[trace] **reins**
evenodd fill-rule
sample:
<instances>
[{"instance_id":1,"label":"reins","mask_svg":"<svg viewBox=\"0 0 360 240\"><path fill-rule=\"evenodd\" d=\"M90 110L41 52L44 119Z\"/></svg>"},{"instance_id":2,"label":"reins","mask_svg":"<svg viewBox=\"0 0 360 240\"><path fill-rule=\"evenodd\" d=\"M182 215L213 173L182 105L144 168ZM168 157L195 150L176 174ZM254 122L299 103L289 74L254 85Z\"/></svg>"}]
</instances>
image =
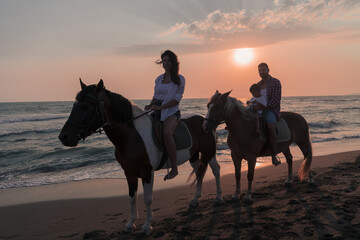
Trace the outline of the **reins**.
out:
<instances>
[{"instance_id":1,"label":"reins","mask_svg":"<svg viewBox=\"0 0 360 240\"><path fill-rule=\"evenodd\" d=\"M208 118L204 118L204 120L208 120L206 121L214 123L217 121L215 120L213 120ZM219 125L224 124L225 124L225 120L221 120L223 121L220 121Z\"/></svg>"},{"instance_id":2,"label":"reins","mask_svg":"<svg viewBox=\"0 0 360 240\"><path fill-rule=\"evenodd\" d=\"M135 117L134 117L130 120L129 120L126 122L124 123L127 123L131 121L133 121L143 116L148 114L149 113L153 111L154 110L149 110L145 112Z\"/></svg>"},{"instance_id":3,"label":"reins","mask_svg":"<svg viewBox=\"0 0 360 240\"><path fill-rule=\"evenodd\" d=\"M232 103L235 109L236 108L240 113L241 117L245 120L249 120L249 118L251 118L250 114L244 110L239 107L237 103L235 98L229 97L230 101L232 101ZM216 119L214 120L207 118L204 119L207 120L207 121L216 125L217 121ZM220 121L218 125L220 125L226 123L225 120L221 120L223 121ZM228 103L229 102L225 103L228 104Z\"/></svg>"},{"instance_id":4,"label":"reins","mask_svg":"<svg viewBox=\"0 0 360 240\"><path fill-rule=\"evenodd\" d=\"M105 130L103 129L117 128L115 127L109 127L111 126L106 120L104 117L104 110L103 112L104 106L104 102L88 94L84 95L86 96L93 100L99 104L99 108L101 113L100 115L101 115L102 126L96 130L91 132L90 131L86 131L89 137L92 134L96 133L100 133L101 135ZM125 122L124 123L124 124L128 124L128 123L137 119L153 111L154 110L149 110ZM71 124L76 125L78 126L79 125L71 122L70 122ZM87 136L86 137L82 139L85 140L85 139Z\"/></svg>"}]
</instances>

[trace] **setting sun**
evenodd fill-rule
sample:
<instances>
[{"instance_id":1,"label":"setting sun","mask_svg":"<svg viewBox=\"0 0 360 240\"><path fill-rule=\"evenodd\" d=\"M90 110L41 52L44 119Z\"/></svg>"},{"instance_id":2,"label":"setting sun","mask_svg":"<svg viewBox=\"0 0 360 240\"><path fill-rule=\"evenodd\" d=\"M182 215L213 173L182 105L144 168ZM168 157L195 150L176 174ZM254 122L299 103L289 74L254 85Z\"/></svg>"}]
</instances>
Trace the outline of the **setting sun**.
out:
<instances>
[{"instance_id":1,"label":"setting sun","mask_svg":"<svg viewBox=\"0 0 360 240\"><path fill-rule=\"evenodd\" d=\"M236 49L234 54L234 58L236 62L237 63L243 65L247 64L248 63L252 60L254 56L253 51L251 48L242 48L240 49Z\"/></svg>"}]
</instances>

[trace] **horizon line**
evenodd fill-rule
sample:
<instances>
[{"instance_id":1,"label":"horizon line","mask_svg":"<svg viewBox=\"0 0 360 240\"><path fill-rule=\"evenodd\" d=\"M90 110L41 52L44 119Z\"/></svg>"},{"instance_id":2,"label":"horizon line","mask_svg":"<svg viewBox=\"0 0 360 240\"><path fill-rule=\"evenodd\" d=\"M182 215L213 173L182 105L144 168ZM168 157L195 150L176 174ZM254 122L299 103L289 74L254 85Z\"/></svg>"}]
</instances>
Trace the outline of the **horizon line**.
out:
<instances>
[{"instance_id":1,"label":"horizon line","mask_svg":"<svg viewBox=\"0 0 360 240\"><path fill-rule=\"evenodd\" d=\"M33 103L52 102L72 102L76 100L30 100L28 101L0 101L0 103ZM323 97L330 96L328 97L335 96L353 96L360 95L360 93L353 93L351 94L340 94L322 95L300 95L282 96L283 97ZM129 99L128 97L128 100L133 101L142 101L151 100L151 98L139 98ZM196 99L210 99L210 97L208 98L198 98L194 97L196 98L184 98L181 100L187 100L187 99L191 100ZM238 99L241 98L250 98L249 96L247 97L234 97Z\"/></svg>"}]
</instances>

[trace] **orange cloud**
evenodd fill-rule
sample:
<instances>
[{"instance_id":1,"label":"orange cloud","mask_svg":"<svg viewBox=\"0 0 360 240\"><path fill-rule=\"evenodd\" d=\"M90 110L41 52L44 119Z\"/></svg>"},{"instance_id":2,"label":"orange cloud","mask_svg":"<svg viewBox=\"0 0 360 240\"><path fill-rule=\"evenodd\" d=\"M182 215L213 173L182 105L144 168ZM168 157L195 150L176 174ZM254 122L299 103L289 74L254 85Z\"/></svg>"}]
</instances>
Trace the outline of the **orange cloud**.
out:
<instances>
[{"instance_id":1,"label":"orange cloud","mask_svg":"<svg viewBox=\"0 0 360 240\"><path fill-rule=\"evenodd\" d=\"M268 9L261 12L247 12L244 10L240 10L233 12L222 12L218 10L209 13L205 19L195 21L178 23L159 35L159 42L154 44L139 45L115 49L118 54L145 54L143 53L158 51L159 47L171 48L182 53L193 53L212 52L234 48L253 47L251 48L264 46L288 40L306 38L319 34L332 32L336 31L339 26L351 28L354 20L360 20L360 1L356 0L335 0L329 1L319 0L299 1L289 0L287 1L274 1L275 6L274 9Z\"/></svg>"}]
</instances>

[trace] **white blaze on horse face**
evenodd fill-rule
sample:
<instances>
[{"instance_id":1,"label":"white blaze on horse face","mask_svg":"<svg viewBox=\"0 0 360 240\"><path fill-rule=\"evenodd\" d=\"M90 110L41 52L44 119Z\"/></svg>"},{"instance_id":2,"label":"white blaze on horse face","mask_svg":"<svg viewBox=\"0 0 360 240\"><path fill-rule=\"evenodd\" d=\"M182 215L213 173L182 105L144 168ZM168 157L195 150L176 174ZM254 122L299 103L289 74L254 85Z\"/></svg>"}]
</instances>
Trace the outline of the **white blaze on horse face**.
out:
<instances>
[{"instance_id":1,"label":"white blaze on horse face","mask_svg":"<svg viewBox=\"0 0 360 240\"><path fill-rule=\"evenodd\" d=\"M202 127L202 129L205 133L207 128L206 126L208 121L207 119L209 118L211 108L212 108L214 104L209 104L208 109L208 111L206 115L206 118L203 122Z\"/></svg>"}]
</instances>

